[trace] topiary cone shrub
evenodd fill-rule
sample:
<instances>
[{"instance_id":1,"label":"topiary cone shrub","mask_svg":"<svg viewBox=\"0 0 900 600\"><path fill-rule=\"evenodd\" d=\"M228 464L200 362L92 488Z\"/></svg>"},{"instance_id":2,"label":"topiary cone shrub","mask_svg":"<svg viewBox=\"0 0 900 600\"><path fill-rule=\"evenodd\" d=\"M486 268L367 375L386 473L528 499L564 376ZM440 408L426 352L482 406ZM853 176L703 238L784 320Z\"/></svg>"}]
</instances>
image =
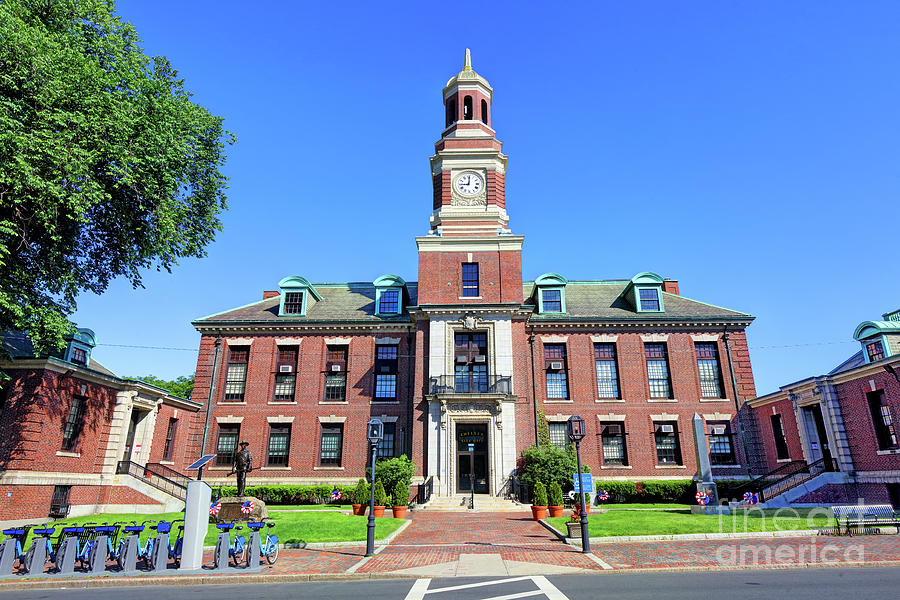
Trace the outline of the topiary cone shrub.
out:
<instances>
[{"instance_id":1,"label":"topiary cone shrub","mask_svg":"<svg viewBox=\"0 0 900 600\"><path fill-rule=\"evenodd\" d=\"M353 493L353 515L365 515L365 508L369 500L369 487L364 479L360 478Z\"/></svg>"},{"instance_id":2,"label":"topiary cone shrub","mask_svg":"<svg viewBox=\"0 0 900 600\"><path fill-rule=\"evenodd\" d=\"M534 520L538 520L546 518L547 508L547 489L544 483L537 481L534 485L532 501L533 499L532 511Z\"/></svg>"},{"instance_id":3,"label":"topiary cone shrub","mask_svg":"<svg viewBox=\"0 0 900 600\"><path fill-rule=\"evenodd\" d=\"M402 481L398 481L392 490L392 495L393 503L392 510L394 518L405 518L407 512L409 500L409 494L408 485L405 485Z\"/></svg>"},{"instance_id":4,"label":"topiary cone shrub","mask_svg":"<svg viewBox=\"0 0 900 600\"><path fill-rule=\"evenodd\" d=\"M383 516L385 507L388 499L383 485L381 481L376 481L374 491L374 502L373 513L375 517L379 517Z\"/></svg>"},{"instance_id":5,"label":"topiary cone shrub","mask_svg":"<svg viewBox=\"0 0 900 600\"><path fill-rule=\"evenodd\" d=\"M548 490L548 509L550 517L559 517L563 515L564 507L564 498L562 489L558 482L554 481L550 483Z\"/></svg>"}]
</instances>

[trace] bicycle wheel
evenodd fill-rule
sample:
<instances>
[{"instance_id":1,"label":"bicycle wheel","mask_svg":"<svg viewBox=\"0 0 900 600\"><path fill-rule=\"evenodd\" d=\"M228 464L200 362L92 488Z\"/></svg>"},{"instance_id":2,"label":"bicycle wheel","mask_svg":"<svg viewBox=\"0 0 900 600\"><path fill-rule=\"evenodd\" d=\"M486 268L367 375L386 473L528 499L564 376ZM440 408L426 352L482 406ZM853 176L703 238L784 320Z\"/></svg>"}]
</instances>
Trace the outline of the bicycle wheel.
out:
<instances>
[{"instance_id":1,"label":"bicycle wheel","mask_svg":"<svg viewBox=\"0 0 900 600\"><path fill-rule=\"evenodd\" d=\"M218 543L215 547L214 556L214 565L217 569L220 562L220 557L221 551L220 546Z\"/></svg>"},{"instance_id":2,"label":"bicycle wheel","mask_svg":"<svg viewBox=\"0 0 900 600\"><path fill-rule=\"evenodd\" d=\"M38 542L33 542L31 546L24 556L21 562L22 566L24 572L27 573L31 572L33 559L35 552L35 543Z\"/></svg>"},{"instance_id":3,"label":"bicycle wheel","mask_svg":"<svg viewBox=\"0 0 900 600\"><path fill-rule=\"evenodd\" d=\"M244 563L246 558L247 550L246 544L242 544L237 549L236 547L233 556L234 566L237 567Z\"/></svg>"},{"instance_id":4,"label":"bicycle wheel","mask_svg":"<svg viewBox=\"0 0 900 600\"><path fill-rule=\"evenodd\" d=\"M102 553L102 550L96 542L92 544L89 552L88 561L88 568L93 571L96 563Z\"/></svg>"},{"instance_id":5,"label":"bicycle wheel","mask_svg":"<svg viewBox=\"0 0 900 600\"><path fill-rule=\"evenodd\" d=\"M120 570L124 569L125 540L125 539L121 539L116 550L115 557L116 562Z\"/></svg>"},{"instance_id":6,"label":"bicycle wheel","mask_svg":"<svg viewBox=\"0 0 900 600\"><path fill-rule=\"evenodd\" d=\"M279 549L277 544L274 544L271 551L265 555L267 560L268 564L273 564L277 561Z\"/></svg>"},{"instance_id":7,"label":"bicycle wheel","mask_svg":"<svg viewBox=\"0 0 900 600\"><path fill-rule=\"evenodd\" d=\"M151 568L155 568L158 563L159 557L160 552L168 553L168 549L163 547L163 545L158 541L154 541L152 550L150 553L150 564ZM166 560L163 568L166 568L167 560ZM166 553L166 559L169 557Z\"/></svg>"}]
</instances>

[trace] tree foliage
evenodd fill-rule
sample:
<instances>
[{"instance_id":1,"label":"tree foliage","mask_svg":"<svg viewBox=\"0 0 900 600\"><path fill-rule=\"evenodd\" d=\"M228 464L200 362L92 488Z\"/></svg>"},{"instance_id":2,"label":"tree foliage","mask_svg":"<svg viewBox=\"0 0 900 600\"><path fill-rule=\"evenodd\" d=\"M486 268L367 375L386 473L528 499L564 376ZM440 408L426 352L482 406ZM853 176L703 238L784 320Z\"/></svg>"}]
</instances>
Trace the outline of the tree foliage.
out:
<instances>
[{"instance_id":1,"label":"tree foliage","mask_svg":"<svg viewBox=\"0 0 900 600\"><path fill-rule=\"evenodd\" d=\"M145 382L164 389L179 397L187 399L191 399L194 385L194 375L188 376L180 376L173 380L165 380L152 375L147 375L143 376L129 376L128 379L133 379Z\"/></svg>"},{"instance_id":2,"label":"tree foliage","mask_svg":"<svg viewBox=\"0 0 900 600\"><path fill-rule=\"evenodd\" d=\"M549 444L545 446L533 446L524 450L522 454L524 463L521 479L524 483L534 486L538 481L546 484L557 482L565 491L574 488L573 477L577 470L577 464L573 443L564 449ZM589 473L590 469L588 465L582 463L582 472Z\"/></svg>"},{"instance_id":3,"label":"tree foliage","mask_svg":"<svg viewBox=\"0 0 900 600\"><path fill-rule=\"evenodd\" d=\"M61 345L80 292L102 293L114 277L124 277L135 287L141 286L143 269L170 270L182 257L200 257L221 226L218 216L225 207L224 149L234 138L222 127L222 119L194 103L167 59L143 54L135 28L116 17L114 0L3 0L0 4L0 330L27 330L40 349Z\"/></svg>"}]
</instances>

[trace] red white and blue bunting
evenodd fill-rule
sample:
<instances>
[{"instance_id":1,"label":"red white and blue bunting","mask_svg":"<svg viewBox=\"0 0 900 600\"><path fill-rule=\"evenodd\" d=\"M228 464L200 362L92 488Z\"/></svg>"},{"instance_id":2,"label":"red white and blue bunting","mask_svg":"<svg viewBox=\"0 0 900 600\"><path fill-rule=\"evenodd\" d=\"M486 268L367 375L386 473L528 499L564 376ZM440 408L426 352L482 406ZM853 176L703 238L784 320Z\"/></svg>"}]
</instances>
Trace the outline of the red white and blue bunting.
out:
<instances>
[{"instance_id":1,"label":"red white and blue bunting","mask_svg":"<svg viewBox=\"0 0 900 600\"><path fill-rule=\"evenodd\" d=\"M696 494L697 503L701 505L707 505L710 500L709 495L705 491L701 491Z\"/></svg>"},{"instance_id":2,"label":"red white and blue bunting","mask_svg":"<svg viewBox=\"0 0 900 600\"><path fill-rule=\"evenodd\" d=\"M252 511L254 507L254 503L251 501L247 501L242 504L240 509L242 514L248 514Z\"/></svg>"},{"instance_id":3,"label":"red white and blue bunting","mask_svg":"<svg viewBox=\"0 0 900 600\"><path fill-rule=\"evenodd\" d=\"M603 501L609 500L610 496L607 490L600 490L600 491L597 496L598 500Z\"/></svg>"},{"instance_id":4,"label":"red white and blue bunting","mask_svg":"<svg viewBox=\"0 0 900 600\"><path fill-rule=\"evenodd\" d=\"M217 516L221 509L222 505L220 501L215 501L217 502L212 503L209 509L209 512L210 516Z\"/></svg>"}]
</instances>

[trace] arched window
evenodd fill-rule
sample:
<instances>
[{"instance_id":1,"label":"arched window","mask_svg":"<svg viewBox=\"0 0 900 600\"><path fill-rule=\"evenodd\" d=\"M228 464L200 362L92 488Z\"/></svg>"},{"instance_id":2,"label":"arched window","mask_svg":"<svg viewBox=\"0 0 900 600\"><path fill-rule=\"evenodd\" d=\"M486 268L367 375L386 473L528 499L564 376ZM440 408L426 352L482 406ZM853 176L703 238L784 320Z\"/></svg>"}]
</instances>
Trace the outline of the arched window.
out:
<instances>
[{"instance_id":1,"label":"arched window","mask_svg":"<svg viewBox=\"0 0 900 600\"><path fill-rule=\"evenodd\" d=\"M456 100L449 100L446 105L446 122L445 126L448 127L456 121L457 109Z\"/></svg>"},{"instance_id":2,"label":"arched window","mask_svg":"<svg viewBox=\"0 0 900 600\"><path fill-rule=\"evenodd\" d=\"M464 99L463 119L468 120L473 119L473 102L472 97L467 95Z\"/></svg>"},{"instance_id":3,"label":"arched window","mask_svg":"<svg viewBox=\"0 0 900 600\"><path fill-rule=\"evenodd\" d=\"M484 124L488 125L488 106L486 100L482 99L481 102L481 120Z\"/></svg>"}]
</instances>

